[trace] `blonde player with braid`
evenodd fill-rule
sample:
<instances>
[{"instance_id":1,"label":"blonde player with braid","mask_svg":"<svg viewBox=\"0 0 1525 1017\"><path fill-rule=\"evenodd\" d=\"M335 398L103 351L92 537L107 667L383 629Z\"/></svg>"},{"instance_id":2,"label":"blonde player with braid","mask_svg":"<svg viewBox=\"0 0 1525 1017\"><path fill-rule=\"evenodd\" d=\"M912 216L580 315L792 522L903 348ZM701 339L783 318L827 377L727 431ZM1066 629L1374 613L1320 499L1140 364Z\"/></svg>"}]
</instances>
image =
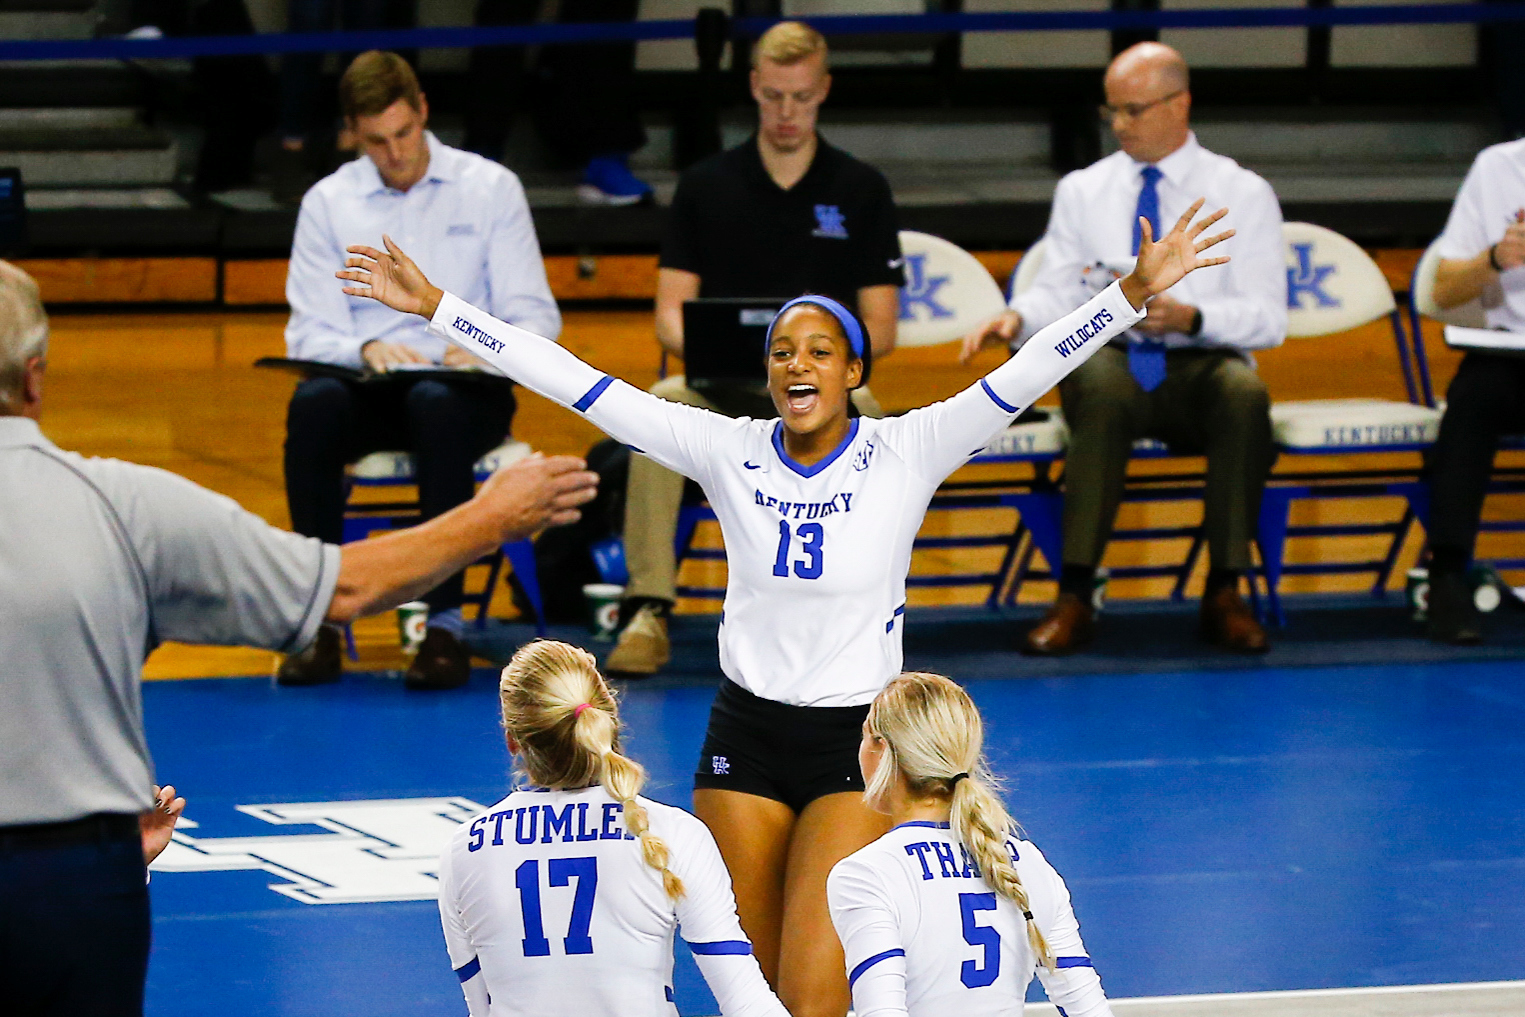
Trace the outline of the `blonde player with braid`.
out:
<instances>
[{"instance_id":1,"label":"blonde player with braid","mask_svg":"<svg viewBox=\"0 0 1525 1017\"><path fill-rule=\"evenodd\" d=\"M521 648L501 674L500 699L507 744L527 782L454 834L441 859L439 903L447 948L473 1017L512 1014L641 1017L676 1017L672 991L673 937L680 928L725 1017L789 1017L769 988L738 921L730 879L709 829L686 812L638 796L647 775L641 765L621 753L618 708L590 653L565 643L539 640Z\"/></svg>"},{"instance_id":2,"label":"blonde player with braid","mask_svg":"<svg viewBox=\"0 0 1525 1017\"><path fill-rule=\"evenodd\" d=\"M909 672L892 681L874 700L864 724L859 754L867 805L889 815L896 825L882 837L836 864L826 884L831 915L844 949L856 1017L1020 1015L1028 986L1036 970L1050 998L1069 1017L1110 1017L1111 1011L1081 938L1064 881L1035 847L1025 840L1000 801L982 755L983 725L977 708L962 687L942 676Z\"/></svg>"}]
</instances>

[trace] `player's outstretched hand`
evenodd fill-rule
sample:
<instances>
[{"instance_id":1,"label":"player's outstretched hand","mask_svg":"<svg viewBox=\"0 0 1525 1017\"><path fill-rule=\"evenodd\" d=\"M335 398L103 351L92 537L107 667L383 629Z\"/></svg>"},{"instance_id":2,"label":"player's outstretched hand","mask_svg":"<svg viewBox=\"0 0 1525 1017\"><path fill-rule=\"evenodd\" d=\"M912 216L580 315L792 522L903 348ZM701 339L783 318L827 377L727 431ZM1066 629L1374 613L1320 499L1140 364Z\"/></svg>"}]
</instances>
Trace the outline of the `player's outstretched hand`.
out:
<instances>
[{"instance_id":1,"label":"player's outstretched hand","mask_svg":"<svg viewBox=\"0 0 1525 1017\"><path fill-rule=\"evenodd\" d=\"M1200 258L1203 252L1233 236L1235 231L1231 229L1203 239L1200 234L1227 214L1228 208L1222 208L1193 224L1193 220L1202 207L1205 199L1198 199L1178 221L1169 233L1155 242L1149 220L1140 216L1141 244L1133 273L1121 280L1123 291L1135 308L1142 309L1148 299L1165 291L1195 269L1227 263L1231 259L1227 256Z\"/></svg>"},{"instance_id":2,"label":"player's outstretched hand","mask_svg":"<svg viewBox=\"0 0 1525 1017\"><path fill-rule=\"evenodd\" d=\"M489 510L501 529L500 542L509 542L526 538L548 527L571 524L580 518L579 507L596 497L598 474L586 470L584 460L573 456L546 456L536 453L496 471L483 485L475 498Z\"/></svg>"},{"instance_id":3,"label":"player's outstretched hand","mask_svg":"<svg viewBox=\"0 0 1525 1017\"><path fill-rule=\"evenodd\" d=\"M418 267L389 236L383 235L386 250L382 251L366 245L353 245L347 248L346 268L335 273L337 278L356 284L343 286L343 292L353 296L370 297L396 310L432 318L443 293L431 284Z\"/></svg>"},{"instance_id":4,"label":"player's outstretched hand","mask_svg":"<svg viewBox=\"0 0 1525 1017\"><path fill-rule=\"evenodd\" d=\"M140 815L140 828L145 866L151 864L165 849L170 843L175 826L186 806L186 800L182 797L177 797L175 787L166 785L162 788L156 785L152 787L156 805Z\"/></svg>"}]
</instances>

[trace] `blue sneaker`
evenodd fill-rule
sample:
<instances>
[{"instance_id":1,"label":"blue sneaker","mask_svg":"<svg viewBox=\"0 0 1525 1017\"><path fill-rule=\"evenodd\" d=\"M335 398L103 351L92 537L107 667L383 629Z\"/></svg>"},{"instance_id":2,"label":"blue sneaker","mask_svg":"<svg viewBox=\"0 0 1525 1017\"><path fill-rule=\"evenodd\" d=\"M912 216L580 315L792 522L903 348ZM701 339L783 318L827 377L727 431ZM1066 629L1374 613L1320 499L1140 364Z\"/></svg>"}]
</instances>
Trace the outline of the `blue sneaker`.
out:
<instances>
[{"instance_id":1,"label":"blue sneaker","mask_svg":"<svg viewBox=\"0 0 1525 1017\"><path fill-rule=\"evenodd\" d=\"M584 169L583 182L577 188L578 199L586 203L619 206L633 205L650 199L653 192L651 186L634 175L627 166L628 155L622 153L591 158Z\"/></svg>"}]
</instances>

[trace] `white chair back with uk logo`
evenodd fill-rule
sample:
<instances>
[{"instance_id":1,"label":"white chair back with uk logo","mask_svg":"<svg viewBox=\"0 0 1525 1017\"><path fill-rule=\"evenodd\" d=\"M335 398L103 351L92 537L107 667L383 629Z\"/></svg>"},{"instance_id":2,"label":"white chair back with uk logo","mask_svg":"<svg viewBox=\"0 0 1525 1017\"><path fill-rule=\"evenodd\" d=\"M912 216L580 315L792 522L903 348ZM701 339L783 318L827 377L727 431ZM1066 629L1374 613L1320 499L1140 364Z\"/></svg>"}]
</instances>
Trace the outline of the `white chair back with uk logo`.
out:
<instances>
[{"instance_id":1,"label":"white chair back with uk logo","mask_svg":"<svg viewBox=\"0 0 1525 1017\"><path fill-rule=\"evenodd\" d=\"M1308 223L1288 222L1283 229L1286 249L1289 339L1310 339L1339 334L1388 316L1394 329L1401 329L1395 298L1382 270L1359 245L1332 230ZM1354 394L1349 398L1278 402L1271 407L1273 431L1277 444L1287 451L1313 453L1375 449L1415 448L1433 443L1438 428L1439 412L1415 402L1363 397ZM1329 367L1337 370L1341 361L1337 350L1330 348ZM1359 380L1354 378L1352 388L1359 388Z\"/></svg>"},{"instance_id":2,"label":"white chair back with uk logo","mask_svg":"<svg viewBox=\"0 0 1525 1017\"><path fill-rule=\"evenodd\" d=\"M1288 338L1311 338L1343 332L1371 322L1396 310L1397 303L1382 271L1359 245L1330 229L1309 223L1289 222L1282 227L1287 258Z\"/></svg>"},{"instance_id":3,"label":"white chair back with uk logo","mask_svg":"<svg viewBox=\"0 0 1525 1017\"><path fill-rule=\"evenodd\" d=\"M897 347L934 345L957 340L1002 313L1006 306L999 287L989 272L973 255L943 238L915 231L901 231L899 235L904 266L905 284L900 291Z\"/></svg>"}]
</instances>

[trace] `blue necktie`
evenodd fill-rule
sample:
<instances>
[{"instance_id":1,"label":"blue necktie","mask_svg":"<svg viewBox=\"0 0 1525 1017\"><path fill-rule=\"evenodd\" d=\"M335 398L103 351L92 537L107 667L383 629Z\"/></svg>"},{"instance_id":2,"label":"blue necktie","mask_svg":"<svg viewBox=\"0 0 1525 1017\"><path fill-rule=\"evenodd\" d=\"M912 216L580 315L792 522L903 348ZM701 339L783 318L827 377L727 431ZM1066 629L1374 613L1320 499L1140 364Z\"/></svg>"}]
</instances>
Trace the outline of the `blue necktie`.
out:
<instances>
[{"instance_id":1,"label":"blue necktie","mask_svg":"<svg viewBox=\"0 0 1525 1017\"><path fill-rule=\"evenodd\" d=\"M1165 345L1157 340L1145 339L1128 344L1128 356L1130 372L1145 392L1152 392L1162 383L1166 375ZM1159 240L1159 201L1157 185L1163 173L1156 167L1151 165L1143 167L1141 174L1143 181L1132 226L1133 254L1138 255L1143 235L1138 218L1147 218L1155 241Z\"/></svg>"}]
</instances>

